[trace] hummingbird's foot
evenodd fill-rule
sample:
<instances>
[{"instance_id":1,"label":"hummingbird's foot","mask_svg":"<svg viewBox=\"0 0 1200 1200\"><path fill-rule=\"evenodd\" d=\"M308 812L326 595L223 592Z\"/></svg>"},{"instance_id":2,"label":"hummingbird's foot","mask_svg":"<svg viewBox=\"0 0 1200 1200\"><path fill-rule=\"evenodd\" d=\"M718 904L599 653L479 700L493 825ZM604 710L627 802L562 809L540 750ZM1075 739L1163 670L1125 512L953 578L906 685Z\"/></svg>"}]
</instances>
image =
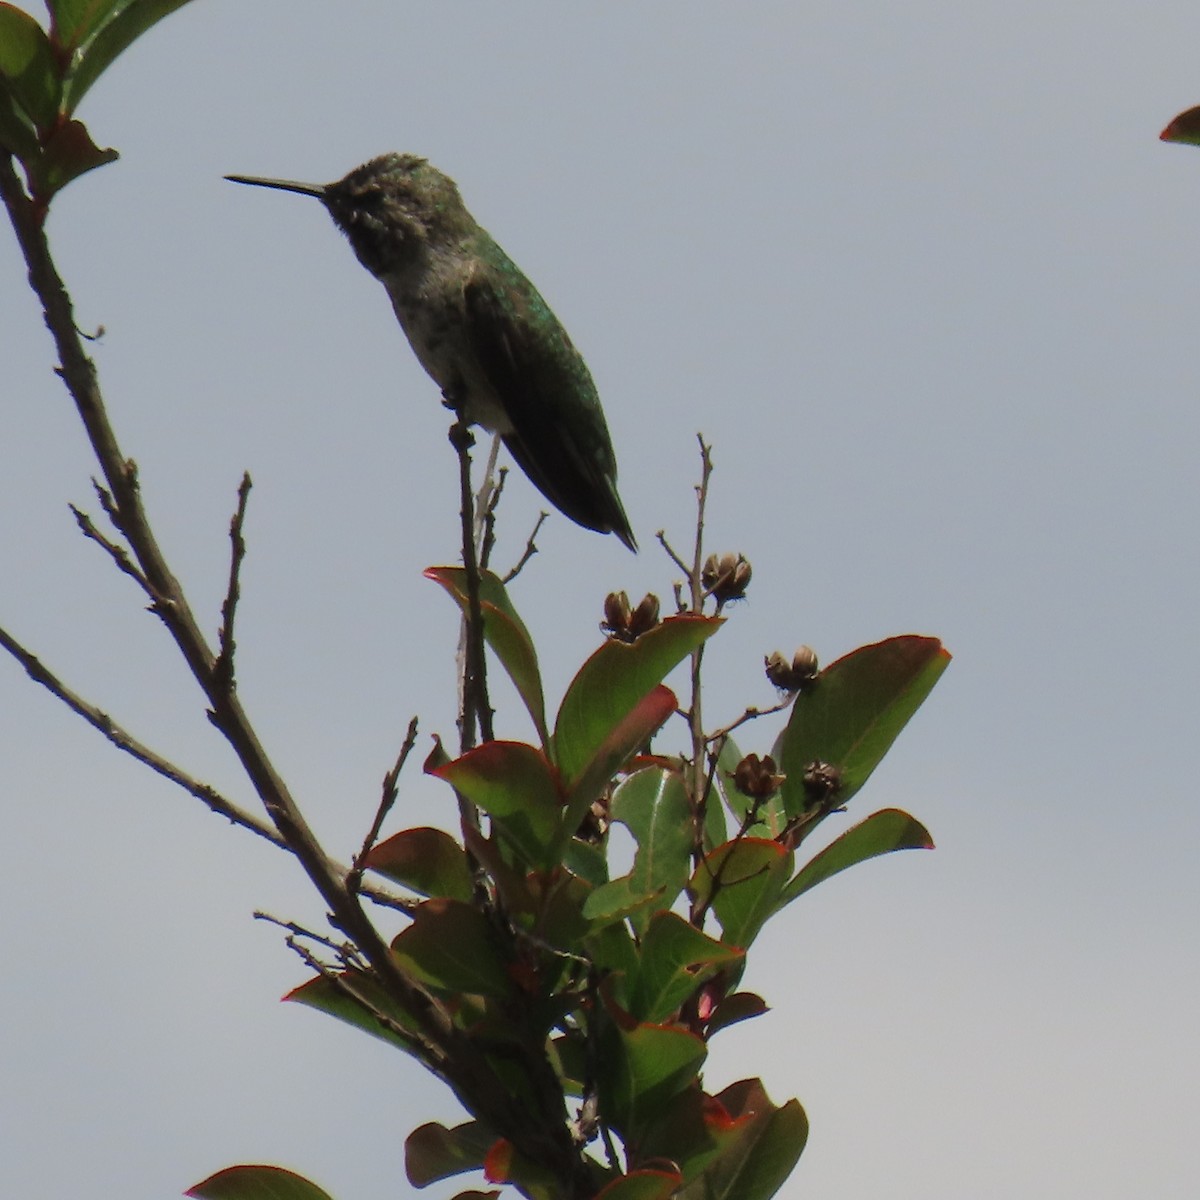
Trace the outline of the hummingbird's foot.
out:
<instances>
[{"instance_id":1,"label":"hummingbird's foot","mask_svg":"<svg viewBox=\"0 0 1200 1200\"><path fill-rule=\"evenodd\" d=\"M452 446L460 453L470 449L475 445L475 439L470 424L459 415L457 420L449 427L448 436Z\"/></svg>"}]
</instances>

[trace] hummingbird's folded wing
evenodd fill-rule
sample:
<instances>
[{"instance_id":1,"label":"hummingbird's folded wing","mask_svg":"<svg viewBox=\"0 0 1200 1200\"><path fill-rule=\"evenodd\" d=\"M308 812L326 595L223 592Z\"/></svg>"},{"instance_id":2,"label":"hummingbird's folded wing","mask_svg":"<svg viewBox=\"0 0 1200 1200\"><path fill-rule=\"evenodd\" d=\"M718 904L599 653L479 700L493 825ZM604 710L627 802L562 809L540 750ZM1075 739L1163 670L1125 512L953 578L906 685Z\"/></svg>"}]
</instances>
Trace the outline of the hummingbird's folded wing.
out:
<instances>
[{"instance_id":1,"label":"hummingbird's folded wing","mask_svg":"<svg viewBox=\"0 0 1200 1200\"><path fill-rule=\"evenodd\" d=\"M475 358L511 422L512 431L503 437L512 455L535 486L563 513L586 528L614 533L632 550L637 546L616 489L616 461L598 396L586 364L545 302L531 285L508 287L493 282L494 276L474 273L464 286L464 304L468 339Z\"/></svg>"}]
</instances>

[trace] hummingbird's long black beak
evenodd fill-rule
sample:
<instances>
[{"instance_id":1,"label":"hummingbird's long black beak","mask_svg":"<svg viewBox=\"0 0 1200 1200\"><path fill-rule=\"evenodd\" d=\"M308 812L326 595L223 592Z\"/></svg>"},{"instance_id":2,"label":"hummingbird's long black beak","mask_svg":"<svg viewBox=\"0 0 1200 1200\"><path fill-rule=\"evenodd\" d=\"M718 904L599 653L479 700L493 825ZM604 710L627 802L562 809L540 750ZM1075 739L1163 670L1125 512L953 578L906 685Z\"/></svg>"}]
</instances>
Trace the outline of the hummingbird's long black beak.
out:
<instances>
[{"instance_id":1,"label":"hummingbird's long black beak","mask_svg":"<svg viewBox=\"0 0 1200 1200\"><path fill-rule=\"evenodd\" d=\"M324 200L326 189L325 185L312 184L295 181L237 175L226 175L224 179L244 184L294 192L315 197Z\"/></svg>"}]
</instances>

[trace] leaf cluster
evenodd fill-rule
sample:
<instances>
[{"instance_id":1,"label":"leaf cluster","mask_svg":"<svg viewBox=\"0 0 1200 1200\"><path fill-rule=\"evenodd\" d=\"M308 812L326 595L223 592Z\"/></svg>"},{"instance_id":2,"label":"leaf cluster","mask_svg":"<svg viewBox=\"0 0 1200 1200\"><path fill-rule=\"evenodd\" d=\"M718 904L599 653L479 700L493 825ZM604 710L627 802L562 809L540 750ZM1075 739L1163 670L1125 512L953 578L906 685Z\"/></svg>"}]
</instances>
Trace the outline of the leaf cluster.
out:
<instances>
[{"instance_id":1,"label":"leaf cluster","mask_svg":"<svg viewBox=\"0 0 1200 1200\"><path fill-rule=\"evenodd\" d=\"M466 822L462 840L434 828L407 829L374 846L362 865L416 894L410 922L390 945L400 970L447 1009L525 1109L568 1124L581 1156L576 1195L615 1198L721 1196L765 1200L781 1186L804 1148L808 1123L797 1100L777 1106L753 1078L710 1093L702 1076L709 1040L725 1028L768 1011L763 998L740 987L749 949L767 921L817 884L852 865L893 850L933 845L921 823L895 808L872 813L798 867L797 850L813 828L858 792L946 666L949 657L935 639L908 635L863 647L814 674L787 702L790 714L767 759L777 770L755 774L727 731L703 740L703 770L687 755L656 753L653 741L681 705L664 680L718 632L727 618L704 611L681 611L627 641L612 635L580 666L551 720L533 640L499 577L484 571L479 594L485 641L514 684L537 734L534 742L490 740L452 759L438 743L424 767L487 818L487 831ZM561 1197L563 1182L477 1117L454 1128L428 1123L408 1137L408 1179L420 1186L473 1169L536 1200ZM291 995L422 1059L417 1024L364 973L323 973ZM238 1167L197 1186L196 1196L253 1196L254 1168ZM440 566L425 572L467 612L469 599L464 569ZM632 866L616 875L609 854L612 824L625 826L635 846Z\"/></svg>"},{"instance_id":2,"label":"leaf cluster","mask_svg":"<svg viewBox=\"0 0 1200 1200\"><path fill-rule=\"evenodd\" d=\"M117 159L116 150L99 148L75 113L86 93L119 55L158 21L184 5L189 0L47 0L50 27L44 28L32 15L12 4L0 2L0 147L18 157L25 170L30 192L42 216L55 193L83 173Z\"/></svg>"}]
</instances>

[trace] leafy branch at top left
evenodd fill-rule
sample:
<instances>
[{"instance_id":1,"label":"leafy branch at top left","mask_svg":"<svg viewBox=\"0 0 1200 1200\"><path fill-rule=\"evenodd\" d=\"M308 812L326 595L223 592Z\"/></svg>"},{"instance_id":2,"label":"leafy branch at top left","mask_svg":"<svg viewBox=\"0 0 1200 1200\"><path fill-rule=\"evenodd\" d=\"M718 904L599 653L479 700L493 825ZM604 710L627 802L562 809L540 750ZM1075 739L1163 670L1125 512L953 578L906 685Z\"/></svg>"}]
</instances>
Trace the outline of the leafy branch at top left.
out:
<instances>
[{"instance_id":1,"label":"leafy branch at top left","mask_svg":"<svg viewBox=\"0 0 1200 1200\"><path fill-rule=\"evenodd\" d=\"M115 149L98 147L84 124L74 116L81 100L100 76L125 49L161 19L184 5L189 0L46 0L50 19L48 30L25 10L0 1L0 146L16 157L24 167L35 220L40 224L54 195L78 176L119 157Z\"/></svg>"}]
</instances>

